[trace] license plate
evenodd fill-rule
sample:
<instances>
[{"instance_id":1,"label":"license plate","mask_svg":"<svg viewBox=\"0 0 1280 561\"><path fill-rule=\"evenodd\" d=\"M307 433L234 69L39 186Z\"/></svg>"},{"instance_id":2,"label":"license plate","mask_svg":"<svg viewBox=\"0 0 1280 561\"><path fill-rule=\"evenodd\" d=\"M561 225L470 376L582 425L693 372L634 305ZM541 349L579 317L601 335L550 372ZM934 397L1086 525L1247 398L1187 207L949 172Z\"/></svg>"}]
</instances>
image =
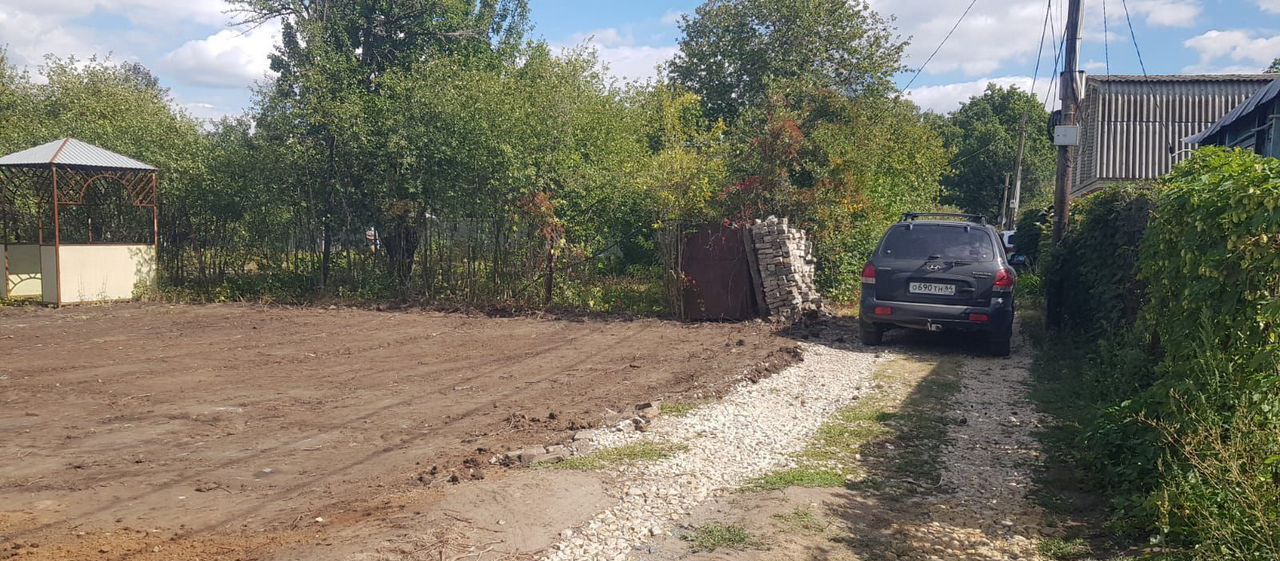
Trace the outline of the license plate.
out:
<instances>
[{"instance_id":1,"label":"license plate","mask_svg":"<svg viewBox=\"0 0 1280 561\"><path fill-rule=\"evenodd\" d=\"M954 296L956 292L956 286L952 284L911 282L909 285L909 292L915 294Z\"/></svg>"}]
</instances>

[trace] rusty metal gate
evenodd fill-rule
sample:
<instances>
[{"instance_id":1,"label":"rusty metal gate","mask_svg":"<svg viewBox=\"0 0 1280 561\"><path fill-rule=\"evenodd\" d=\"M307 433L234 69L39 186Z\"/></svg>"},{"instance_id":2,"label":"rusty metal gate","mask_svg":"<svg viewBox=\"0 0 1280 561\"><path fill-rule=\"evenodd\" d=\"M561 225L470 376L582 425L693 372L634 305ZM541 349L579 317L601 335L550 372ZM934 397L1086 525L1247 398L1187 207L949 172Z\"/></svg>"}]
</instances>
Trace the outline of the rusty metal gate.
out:
<instances>
[{"instance_id":1,"label":"rusty metal gate","mask_svg":"<svg viewBox=\"0 0 1280 561\"><path fill-rule=\"evenodd\" d=\"M702 225L684 229L679 250L679 267L683 280L680 296L683 318L690 320L743 320L759 317L750 259L748 255L749 240L747 229L731 225Z\"/></svg>"}]
</instances>

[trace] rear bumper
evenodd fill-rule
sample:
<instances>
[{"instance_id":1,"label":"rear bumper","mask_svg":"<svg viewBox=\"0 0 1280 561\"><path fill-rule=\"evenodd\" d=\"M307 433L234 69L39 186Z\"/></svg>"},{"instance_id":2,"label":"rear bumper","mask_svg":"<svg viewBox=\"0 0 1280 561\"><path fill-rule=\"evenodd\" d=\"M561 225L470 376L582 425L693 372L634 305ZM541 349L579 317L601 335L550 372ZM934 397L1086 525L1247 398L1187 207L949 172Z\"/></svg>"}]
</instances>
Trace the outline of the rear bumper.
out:
<instances>
[{"instance_id":1,"label":"rear bumper","mask_svg":"<svg viewBox=\"0 0 1280 561\"><path fill-rule=\"evenodd\" d=\"M1006 332L1012 329L1014 311L1012 294L992 298L991 305L987 307L930 304L884 301L869 297L864 297L861 307L861 315L863 322L884 326L893 326L932 331ZM893 313L885 315L875 314L876 308L891 308ZM975 321L970 317L974 314L987 315L988 321Z\"/></svg>"}]
</instances>

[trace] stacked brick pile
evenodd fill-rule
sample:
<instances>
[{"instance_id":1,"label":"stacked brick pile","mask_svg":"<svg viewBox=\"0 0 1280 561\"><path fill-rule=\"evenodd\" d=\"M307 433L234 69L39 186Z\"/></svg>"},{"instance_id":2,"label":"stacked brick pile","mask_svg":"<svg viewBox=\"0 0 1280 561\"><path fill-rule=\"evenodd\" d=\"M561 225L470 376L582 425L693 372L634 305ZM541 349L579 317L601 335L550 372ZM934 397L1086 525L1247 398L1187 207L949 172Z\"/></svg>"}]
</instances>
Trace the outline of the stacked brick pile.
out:
<instances>
[{"instance_id":1,"label":"stacked brick pile","mask_svg":"<svg viewBox=\"0 0 1280 561\"><path fill-rule=\"evenodd\" d=\"M815 284L815 260L810 243L803 230L790 227L786 218L771 217L763 221L758 220L751 228L752 237L756 253L760 284L763 289L764 301L771 317L780 318L795 317L808 310L821 310L822 301Z\"/></svg>"}]
</instances>

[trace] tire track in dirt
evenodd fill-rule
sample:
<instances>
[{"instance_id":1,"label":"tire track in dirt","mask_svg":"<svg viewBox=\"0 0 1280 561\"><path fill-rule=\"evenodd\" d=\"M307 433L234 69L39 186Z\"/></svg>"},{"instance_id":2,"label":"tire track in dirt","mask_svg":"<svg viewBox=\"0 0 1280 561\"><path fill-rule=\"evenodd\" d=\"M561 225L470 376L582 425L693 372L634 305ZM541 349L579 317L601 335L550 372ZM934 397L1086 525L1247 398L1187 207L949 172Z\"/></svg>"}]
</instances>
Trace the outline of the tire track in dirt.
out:
<instances>
[{"instance_id":1,"label":"tire track in dirt","mask_svg":"<svg viewBox=\"0 0 1280 561\"><path fill-rule=\"evenodd\" d=\"M188 483L237 464L244 464L253 459L266 464L272 463L263 459L273 453L313 440L320 436L337 431L344 427L369 419L376 415L402 406L419 398L412 396L391 402L352 418L322 426L312 431L308 436L253 452L244 456L233 457L220 464L210 466L195 474L188 473L140 493L116 499L118 503L137 501L152 495L173 491L180 485ZM303 481L296 485L271 492L268 496L278 496L291 494L301 489L315 485L365 463L392 450L384 448L354 461L331 469L323 476ZM543 357L543 353L553 352L591 335L587 334L537 349L535 355L524 360L532 360ZM242 518L247 515L256 514L256 511L242 511L229 514L225 520L195 529L199 531L206 531L225 525L228 520ZM87 518L113 509L118 504L108 504L68 520L73 523L80 518ZM94 479L94 485L105 485L131 476L122 473L119 477ZM500 365L469 378L468 381L478 379L507 366ZM434 435L423 433L401 443L401 447ZM451 423L465 420L469 414L489 407L481 405L470 410L461 417L454 419ZM31 529L31 533L48 529L52 524ZM518 392L514 390L503 395L509 396Z\"/></svg>"}]
</instances>

